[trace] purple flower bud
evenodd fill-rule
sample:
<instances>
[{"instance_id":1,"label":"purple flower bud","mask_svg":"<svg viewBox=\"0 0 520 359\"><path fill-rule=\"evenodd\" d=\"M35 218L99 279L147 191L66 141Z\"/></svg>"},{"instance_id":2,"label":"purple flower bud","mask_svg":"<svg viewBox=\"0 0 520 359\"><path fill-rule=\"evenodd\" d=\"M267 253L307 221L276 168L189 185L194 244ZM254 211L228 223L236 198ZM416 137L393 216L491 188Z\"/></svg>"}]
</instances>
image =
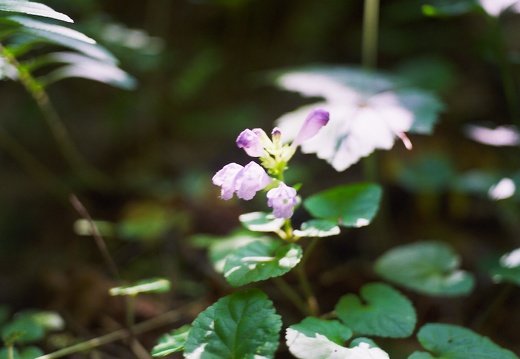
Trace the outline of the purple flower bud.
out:
<instances>
[{"instance_id":1,"label":"purple flower bud","mask_svg":"<svg viewBox=\"0 0 520 359\"><path fill-rule=\"evenodd\" d=\"M320 129L328 123L329 119L329 112L323 109L317 108L312 111L307 117L305 121L295 139L292 144L294 146L298 146L304 142L317 134Z\"/></svg>"},{"instance_id":2,"label":"purple flower bud","mask_svg":"<svg viewBox=\"0 0 520 359\"><path fill-rule=\"evenodd\" d=\"M221 187L221 199L228 200L232 198L235 191L235 179L237 175L244 167L238 164L234 163L230 163L224 167L213 176L212 180L213 184Z\"/></svg>"},{"instance_id":3,"label":"purple flower bud","mask_svg":"<svg viewBox=\"0 0 520 359\"><path fill-rule=\"evenodd\" d=\"M243 148L248 155L252 157L261 157L264 153L264 148L261 142L259 134L259 129L255 129L251 130L247 129L242 131L238 137L236 143L239 148Z\"/></svg>"},{"instance_id":4,"label":"purple flower bud","mask_svg":"<svg viewBox=\"0 0 520 359\"><path fill-rule=\"evenodd\" d=\"M255 196L256 192L261 190L268 186L271 181L271 179L265 171L261 166L254 162L251 162L241 170L237 174L235 178L235 188L237 192L237 196L242 199L246 200L250 200Z\"/></svg>"},{"instance_id":5,"label":"purple flower bud","mask_svg":"<svg viewBox=\"0 0 520 359\"><path fill-rule=\"evenodd\" d=\"M294 207L298 202L297 197L297 191L293 188L286 185L282 182L280 182L279 186L268 191L267 194L268 202L268 206L273 208L273 213L274 217L278 218L282 218L289 219L293 214Z\"/></svg>"}]
</instances>

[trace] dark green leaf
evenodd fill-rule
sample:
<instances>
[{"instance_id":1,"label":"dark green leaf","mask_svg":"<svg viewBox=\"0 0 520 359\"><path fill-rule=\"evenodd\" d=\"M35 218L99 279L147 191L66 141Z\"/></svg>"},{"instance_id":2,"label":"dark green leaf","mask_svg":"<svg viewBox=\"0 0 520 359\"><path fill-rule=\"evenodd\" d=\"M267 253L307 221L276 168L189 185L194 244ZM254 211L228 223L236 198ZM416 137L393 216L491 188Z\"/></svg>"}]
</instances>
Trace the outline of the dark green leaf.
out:
<instances>
[{"instance_id":1,"label":"dark green leaf","mask_svg":"<svg viewBox=\"0 0 520 359\"><path fill-rule=\"evenodd\" d=\"M473 359L477 358L482 359L519 359L516 355L510 351L501 348L486 337L481 336L466 328L445 324L427 324L420 329L417 336L423 347L432 353L416 352L409 356L408 359Z\"/></svg>"},{"instance_id":2,"label":"dark green leaf","mask_svg":"<svg viewBox=\"0 0 520 359\"><path fill-rule=\"evenodd\" d=\"M475 0L429 0L426 4L422 6L422 11L426 16L439 17L443 17L458 16L463 15L469 13L473 11L477 8L477 4Z\"/></svg>"},{"instance_id":3,"label":"dark green leaf","mask_svg":"<svg viewBox=\"0 0 520 359\"><path fill-rule=\"evenodd\" d=\"M279 241L273 240L267 241L256 241L239 248L230 253L226 260L224 268L224 275L227 281L233 286L239 286L258 281L282 275L288 272L298 264L302 255L302 250L300 246L296 244L282 245Z\"/></svg>"},{"instance_id":4,"label":"dark green leaf","mask_svg":"<svg viewBox=\"0 0 520 359\"><path fill-rule=\"evenodd\" d=\"M416 322L416 316L414 308L411 302L404 296L390 286L382 283L373 283L362 286L359 297L353 294L349 294L342 297L339 301L336 307L336 311L340 319L357 333L363 335L389 337L398 338L410 336L413 332Z\"/></svg>"},{"instance_id":5,"label":"dark green leaf","mask_svg":"<svg viewBox=\"0 0 520 359\"><path fill-rule=\"evenodd\" d=\"M378 275L390 281L421 293L436 296L453 296L467 294L473 289L474 283L473 277L465 271L459 269L460 260L456 253L445 243L436 241L424 241L422 242L397 247L387 252L378 259L375 264L375 270Z\"/></svg>"},{"instance_id":6,"label":"dark green leaf","mask_svg":"<svg viewBox=\"0 0 520 359\"><path fill-rule=\"evenodd\" d=\"M183 350L192 325L186 325L182 327L174 330L171 333L165 334L160 338L157 344L153 347L151 352L152 356L156 357L160 357L165 356L169 354Z\"/></svg>"},{"instance_id":7,"label":"dark green leaf","mask_svg":"<svg viewBox=\"0 0 520 359\"><path fill-rule=\"evenodd\" d=\"M272 303L262 291L255 289L249 289L232 294L221 299L201 313L196 318L190 331L185 346L185 359L239 359L272 358L279 344L279 333L282 324L280 316L276 314Z\"/></svg>"},{"instance_id":8,"label":"dark green leaf","mask_svg":"<svg viewBox=\"0 0 520 359\"><path fill-rule=\"evenodd\" d=\"M338 321L336 320L324 320L313 317L307 317L301 322L289 327L308 337L314 337L318 334L323 335L336 344L343 345L346 341L352 337L352 330Z\"/></svg>"},{"instance_id":9,"label":"dark green leaf","mask_svg":"<svg viewBox=\"0 0 520 359\"><path fill-rule=\"evenodd\" d=\"M57 12L49 7L43 4L34 2L27 1L13 0L0 0L0 12L12 12L45 17L60 20L67 22L74 22L71 18L64 14Z\"/></svg>"},{"instance_id":10,"label":"dark green leaf","mask_svg":"<svg viewBox=\"0 0 520 359\"><path fill-rule=\"evenodd\" d=\"M378 209L382 193L381 187L375 184L365 183L341 186L330 189L311 196L304 201L304 206L314 217L331 221L337 223L341 226L350 227L360 227L368 225L375 215Z\"/></svg>"}]
</instances>

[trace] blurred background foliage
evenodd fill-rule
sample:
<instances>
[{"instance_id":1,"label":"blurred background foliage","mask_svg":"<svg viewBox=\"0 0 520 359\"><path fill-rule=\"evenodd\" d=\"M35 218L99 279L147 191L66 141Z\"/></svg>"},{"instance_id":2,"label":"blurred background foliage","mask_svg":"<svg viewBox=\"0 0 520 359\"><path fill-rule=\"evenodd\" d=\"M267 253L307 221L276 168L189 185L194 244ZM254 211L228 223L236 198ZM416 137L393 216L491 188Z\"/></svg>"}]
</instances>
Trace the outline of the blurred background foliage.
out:
<instances>
[{"instance_id":1,"label":"blurred background foliage","mask_svg":"<svg viewBox=\"0 0 520 359\"><path fill-rule=\"evenodd\" d=\"M74 18L74 28L97 40L121 61L120 67L138 80L135 90L123 90L83 79L68 79L49 86L48 93L85 159L110 177L110 186L94 189L77 178L60 154L36 105L19 84L5 80L0 83L1 124L53 173L59 184L79 197L94 219L102 221L100 228L125 281L160 275L172 279L172 292L157 299L141 299L137 317L149 317L175 305L206 295L209 303L229 290L206 262L204 254L186 240L193 234L224 235L238 225L238 214L264 206L261 202L221 202L209 179L224 163L246 161L246 156L235 147L235 138L243 128L261 127L269 132L278 116L312 100L277 89L269 79L273 71L318 63L350 65L360 63L363 2L338 0L148 0L144 1L84 0L46 0L47 5ZM520 167L517 147L492 147L469 139L463 129L469 124L512 125L502 86L490 21L480 12L438 19L425 16L418 0L382 0L378 67L406 77L418 86L438 93L446 107L433 136L411 135L415 150L408 152L398 143L392 151L376 153L379 180L385 187L384 206L374 224L365 229L347 231L338 238L324 241L310 267L312 280L321 291L325 305L335 303L339 296L375 277L367 266L376 256L395 245L422 239L441 239L453 245L462 256L464 268L479 272L485 263L520 245L517 196L498 201L488 199L487 190L503 176L513 176ZM59 310L76 332L101 330L120 310L119 301L109 298L107 290L113 283L92 240L74 222L80 217L66 199L47 192L38 177L31 176L19 162L2 149L0 185L0 300L15 310L30 307ZM421 321L432 320L468 324L473 314L483 310L496 294L496 285L484 277L469 305L455 300L417 298ZM339 174L313 156L297 155L290 171L295 181L304 183L301 192L304 197L332 185L363 180L363 162ZM513 350L520 350L512 317L520 318L520 308L511 306L519 296L518 291L482 334L503 333L496 341ZM507 14L500 19L506 47L513 63L513 76L518 79L519 14Z\"/></svg>"}]
</instances>

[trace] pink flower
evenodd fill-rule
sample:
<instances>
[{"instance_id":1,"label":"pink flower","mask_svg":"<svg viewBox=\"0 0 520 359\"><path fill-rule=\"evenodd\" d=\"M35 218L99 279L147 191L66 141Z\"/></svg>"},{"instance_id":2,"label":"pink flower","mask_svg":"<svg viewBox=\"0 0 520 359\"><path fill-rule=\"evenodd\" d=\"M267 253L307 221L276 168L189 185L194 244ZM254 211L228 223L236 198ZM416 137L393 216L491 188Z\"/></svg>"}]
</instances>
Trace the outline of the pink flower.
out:
<instances>
[{"instance_id":1,"label":"pink flower","mask_svg":"<svg viewBox=\"0 0 520 359\"><path fill-rule=\"evenodd\" d=\"M246 200L251 200L257 192L268 186L271 181L271 179L261 166L254 162L251 162L244 167L235 163L231 163L225 166L213 176L212 180L214 184L221 187L221 199L228 200L232 198L234 193L236 193L238 198Z\"/></svg>"},{"instance_id":2,"label":"pink flower","mask_svg":"<svg viewBox=\"0 0 520 359\"><path fill-rule=\"evenodd\" d=\"M297 197L297 191L293 188L286 185L282 182L280 182L279 186L268 191L267 194L268 202L268 206L273 208L273 213L274 217L279 218L283 218L287 219L292 217L293 213L294 207L298 202Z\"/></svg>"},{"instance_id":3,"label":"pink flower","mask_svg":"<svg viewBox=\"0 0 520 359\"><path fill-rule=\"evenodd\" d=\"M247 129L242 131L238 137L236 143L239 148L243 148L248 155L252 157L261 157L264 153L264 147L261 141L260 136L262 134L258 131L264 132L260 129L255 129L251 130Z\"/></svg>"}]
</instances>

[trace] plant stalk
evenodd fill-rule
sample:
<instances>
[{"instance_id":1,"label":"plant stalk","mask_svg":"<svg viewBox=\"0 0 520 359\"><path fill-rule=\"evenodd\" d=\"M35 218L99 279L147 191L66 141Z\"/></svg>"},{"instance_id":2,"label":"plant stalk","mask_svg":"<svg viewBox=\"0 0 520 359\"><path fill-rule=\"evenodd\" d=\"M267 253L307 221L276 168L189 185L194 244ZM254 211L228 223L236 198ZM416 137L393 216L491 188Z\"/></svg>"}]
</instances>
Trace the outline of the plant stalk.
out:
<instances>
[{"instance_id":1,"label":"plant stalk","mask_svg":"<svg viewBox=\"0 0 520 359\"><path fill-rule=\"evenodd\" d=\"M364 5L363 33L362 46L362 64L364 69L368 71L375 70L377 63L378 41L379 9L380 5L378 0L365 0Z\"/></svg>"}]
</instances>

